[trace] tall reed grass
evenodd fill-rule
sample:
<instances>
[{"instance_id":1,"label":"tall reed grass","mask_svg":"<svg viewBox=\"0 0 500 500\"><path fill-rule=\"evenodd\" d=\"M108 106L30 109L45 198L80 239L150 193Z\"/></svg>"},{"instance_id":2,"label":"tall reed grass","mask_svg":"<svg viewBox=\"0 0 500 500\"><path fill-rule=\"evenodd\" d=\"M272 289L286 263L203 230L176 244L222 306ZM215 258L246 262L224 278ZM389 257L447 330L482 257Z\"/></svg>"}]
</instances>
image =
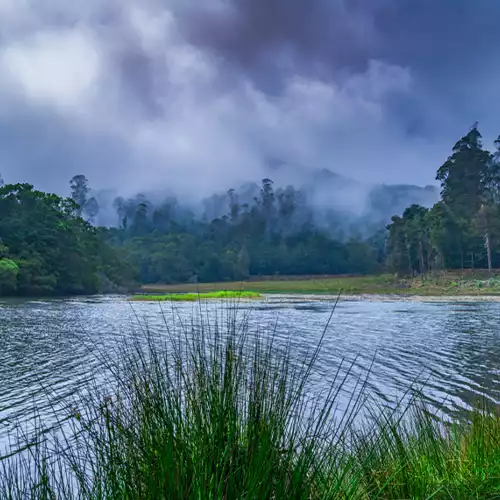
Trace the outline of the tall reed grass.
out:
<instances>
[{"instance_id":1,"label":"tall reed grass","mask_svg":"<svg viewBox=\"0 0 500 500\"><path fill-rule=\"evenodd\" d=\"M42 441L18 456L4 461L0 473L0 499L166 499L181 500L351 499L500 498L500 419L483 408L475 412L469 424L441 425L419 404L397 411L371 410L371 417L358 421L366 392L362 380L341 412L337 411L338 398L350 370L339 369L326 393L311 390L311 379L324 337L301 362L297 362L290 345L272 333L251 331L232 314L222 323L205 321L185 327L180 336L166 326L162 336L148 334L123 351L118 364L112 366L113 382L111 398L97 386L82 406L73 410L71 431L61 438Z\"/></svg>"}]
</instances>

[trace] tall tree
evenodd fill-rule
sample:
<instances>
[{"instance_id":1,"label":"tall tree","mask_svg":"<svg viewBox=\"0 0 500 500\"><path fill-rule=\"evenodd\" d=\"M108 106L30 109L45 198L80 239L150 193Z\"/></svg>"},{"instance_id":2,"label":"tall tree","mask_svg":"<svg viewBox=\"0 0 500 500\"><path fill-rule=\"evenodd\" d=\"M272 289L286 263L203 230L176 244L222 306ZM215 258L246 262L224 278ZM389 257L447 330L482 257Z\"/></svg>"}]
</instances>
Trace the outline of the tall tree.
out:
<instances>
[{"instance_id":1,"label":"tall tree","mask_svg":"<svg viewBox=\"0 0 500 500\"><path fill-rule=\"evenodd\" d=\"M115 210L118 216L118 227L122 228L126 228L126 202L124 198L120 196L119 196L114 199L113 203L113 207Z\"/></svg>"},{"instance_id":2,"label":"tall tree","mask_svg":"<svg viewBox=\"0 0 500 500\"><path fill-rule=\"evenodd\" d=\"M500 166L498 161L499 153L492 154L483 149L481 136L476 123L468 133L457 142L453 149L453 153L438 171L437 179L441 181L443 201L448 207L460 230L461 238L461 267L474 267L486 257L487 266L491 271L492 265L493 240L492 235L492 214L496 211L494 207L500 200ZM483 251L478 245L479 230L482 234L480 238L483 242ZM468 256L468 264L464 256Z\"/></svg>"},{"instance_id":3,"label":"tall tree","mask_svg":"<svg viewBox=\"0 0 500 500\"><path fill-rule=\"evenodd\" d=\"M95 221L95 219L99 213L100 209L99 203L95 197L91 197L91 198L87 200L83 208L83 212L87 217L89 222L93 224Z\"/></svg>"},{"instance_id":4,"label":"tall tree","mask_svg":"<svg viewBox=\"0 0 500 500\"><path fill-rule=\"evenodd\" d=\"M87 201L87 197L90 191L88 187L88 182L87 178L83 175L77 175L72 178L70 182L71 192L71 197L77 205L76 212L77 216L81 216L84 208Z\"/></svg>"},{"instance_id":5,"label":"tall tree","mask_svg":"<svg viewBox=\"0 0 500 500\"><path fill-rule=\"evenodd\" d=\"M441 182L443 200L456 215L468 218L473 217L479 210L487 193L491 180L491 168L492 162L491 154L482 148L482 137L476 124L468 133L457 142L453 148L453 153L438 170L436 179Z\"/></svg>"}]
</instances>

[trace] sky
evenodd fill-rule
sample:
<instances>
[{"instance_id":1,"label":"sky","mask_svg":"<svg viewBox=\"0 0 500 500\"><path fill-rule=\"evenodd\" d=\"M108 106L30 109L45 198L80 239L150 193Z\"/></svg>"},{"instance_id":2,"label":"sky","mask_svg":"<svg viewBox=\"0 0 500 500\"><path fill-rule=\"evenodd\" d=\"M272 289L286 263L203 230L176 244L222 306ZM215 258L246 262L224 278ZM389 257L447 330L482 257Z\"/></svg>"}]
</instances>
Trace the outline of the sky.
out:
<instances>
[{"instance_id":1,"label":"sky","mask_svg":"<svg viewBox=\"0 0 500 500\"><path fill-rule=\"evenodd\" d=\"M40 189L66 193L71 176L84 173L95 189L114 188L126 195L164 188L183 195L201 195L265 177L269 162L277 159L311 168L325 168L367 183L433 183L437 168L445 161L454 143L477 119L488 146L500 131L500 58L499 1L490 0L46 0L0 0L0 171L6 182L30 182Z\"/></svg>"}]
</instances>

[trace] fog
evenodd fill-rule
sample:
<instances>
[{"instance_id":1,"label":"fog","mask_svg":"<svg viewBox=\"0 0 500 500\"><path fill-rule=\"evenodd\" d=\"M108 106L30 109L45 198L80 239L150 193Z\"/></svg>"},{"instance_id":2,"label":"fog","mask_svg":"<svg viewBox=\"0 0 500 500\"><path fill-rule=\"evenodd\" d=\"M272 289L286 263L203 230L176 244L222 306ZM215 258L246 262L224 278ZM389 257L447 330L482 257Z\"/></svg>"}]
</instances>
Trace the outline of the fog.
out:
<instances>
[{"instance_id":1,"label":"fog","mask_svg":"<svg viewBox=\"0 0 500 500\"><path fill-rule=\"evenodd\" d=\"M139 192L168 191L193 200L267 176L295 176L291 169L276 173L272 161L302 166L297 183L304 183L316 170L327 169L353 181L352 195L342 188L347 205L367 190L360 185L407 183L433 184L437 167L445 161L455 140L477 119L488 143L500 132L500 102L496 97L500 76L500 61L496 53L500 45L499 4L488 0L423 0L417 3L410 0L241 0L196 2L192 0L89 0L85 2L13 0L0 0L0 171L6 182L31 182L41 189L67 194L69 178L83 172L95 190L112 189L127 197Z\"/></svg>"}]
</instances>

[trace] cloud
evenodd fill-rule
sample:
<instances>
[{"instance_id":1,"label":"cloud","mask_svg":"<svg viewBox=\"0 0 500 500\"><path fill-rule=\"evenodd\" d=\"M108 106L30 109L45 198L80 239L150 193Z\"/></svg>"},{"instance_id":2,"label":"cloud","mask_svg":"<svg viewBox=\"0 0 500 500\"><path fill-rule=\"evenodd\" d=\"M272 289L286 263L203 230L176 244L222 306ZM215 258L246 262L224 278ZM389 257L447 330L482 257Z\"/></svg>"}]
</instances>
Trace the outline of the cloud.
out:
<instances>
[{"instance_id":1,"label":"cloud","mask_svg":"<svg viewBox=\"0 0 500 500\"><path fill-rule=\"evenodd\" d=\"M450 47L432 46L417 29L427 22L431 39L442 41L438 28L445 12L424 0L421 11L415 13L409 1L379 0L287 2L283 0L208 0L201 5L193 0L144 1L134 0L94 0L78 4L56 0L39 3L22 0L0 0L0 150L0 170L7 181L29 181L41 188L64 192L72 175L85 172L96 189L113 187L126 194L165 188L195 197L265 176L269 157L317 168L328 168L367 182L430 182L458 134L477 118L492 126L499 107L483 95L494 96L488 75L498 75L491 62L464 45L465 62ZM467 18L450 13L452 22L472 25L471 31L480 31L484 9L469 10L464 2ZM471 76L467 74L467 61L474 62L477 92L463 100ZM451 37L455 31L446 25L442 30ZM491 45L496 37L487 30Z\"/></svg>"},{"instance_id":2,"label":"cloud","mask_svg":"<svg viewBox=\"0 0 500 500\"><path fill-rule=\"evenodd\" d=\"M94 46L90 37L81 31L73 30L69 30L56 33L50 32L39 32L32 38L23 43L12 44L1 52L0 67L2 73L8 77L6 84L12 86L10 90L20 98L37 105L52 106L64 112L70 113L75 112L77 108L82 107L91 99L91 95L101 72L98 48Z\"/></svg>"}]
</instances>

